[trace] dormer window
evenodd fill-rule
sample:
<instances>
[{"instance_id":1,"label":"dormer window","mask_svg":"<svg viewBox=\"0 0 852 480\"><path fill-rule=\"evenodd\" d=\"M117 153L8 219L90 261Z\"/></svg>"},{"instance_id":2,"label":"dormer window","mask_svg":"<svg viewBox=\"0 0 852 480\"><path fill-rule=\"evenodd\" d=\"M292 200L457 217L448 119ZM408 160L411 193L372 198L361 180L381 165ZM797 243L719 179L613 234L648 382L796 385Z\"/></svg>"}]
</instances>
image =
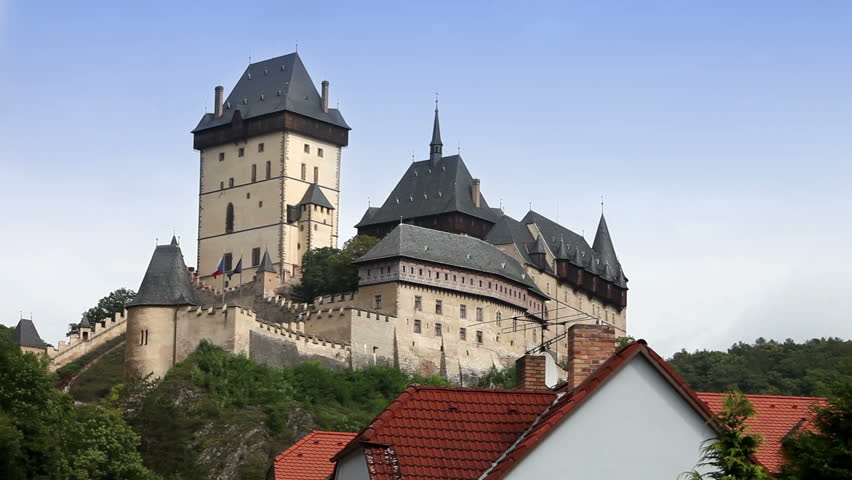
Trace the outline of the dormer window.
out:
<instances>
[{"instance_id":1,"label":"dormer window","mask_svg":"<svg viewBox=\"0 0 852 480\"><path fill-rule=\"evenodd\" d=\"M305 151L303 152L309 154L310 152L310 145L308 144L304 144L303 150Z\"/></svg>"}]
</instances>

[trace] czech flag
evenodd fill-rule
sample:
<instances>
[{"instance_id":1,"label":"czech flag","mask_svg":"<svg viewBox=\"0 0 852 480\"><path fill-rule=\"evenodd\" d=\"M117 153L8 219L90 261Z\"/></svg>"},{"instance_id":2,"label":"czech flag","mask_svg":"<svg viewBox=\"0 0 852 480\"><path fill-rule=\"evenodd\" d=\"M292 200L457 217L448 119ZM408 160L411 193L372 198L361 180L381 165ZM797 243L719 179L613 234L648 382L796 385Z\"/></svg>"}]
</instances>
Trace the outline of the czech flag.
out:
<instances>
[{"instance_id":1,"label":"czech flag","mask_svg":"<svg viewBox=\"0 0 852 480\"><path fill-rule=\"evenodd\" d=\"M229 279L235 274L241 274L242 270L242 266L241 265L242 261L241 257L236 266L232 271L227 274Z\"/></svg>"},{"instance_id":2,"label":"czech flag","mask_svg":"<svg viewBox=\"0 0 852 480\"><path fill-rule=\"evenodd\" d=\"M214 271L212 275L214 279L215 278L219 275L223 274L224 272L224 255L220 260L220 261L215 272Z\"/></svg>"}]
</instances>

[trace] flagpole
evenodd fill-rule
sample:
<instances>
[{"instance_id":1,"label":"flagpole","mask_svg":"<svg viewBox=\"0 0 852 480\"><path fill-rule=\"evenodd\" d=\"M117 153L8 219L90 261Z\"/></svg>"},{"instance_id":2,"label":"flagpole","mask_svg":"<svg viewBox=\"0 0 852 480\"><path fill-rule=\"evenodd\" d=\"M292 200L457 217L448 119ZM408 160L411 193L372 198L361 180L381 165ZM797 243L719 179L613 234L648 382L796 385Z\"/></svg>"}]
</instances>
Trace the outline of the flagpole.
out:
<instances>
[{"instance_id":1,"label":"flagpole","mask_svg":"<svg viewBox=\"0 0 852 480\"><path fill-rule=\"evenodd\" d=\"M223 267L223 271L222 275L223 279L222 281L223 285L222 292L222 301L223 307L225 304L225 274L224 269ZM225 252L223 247L223 249L222 262L224 268L224 259Z\"/></svg>"}]
</instances>

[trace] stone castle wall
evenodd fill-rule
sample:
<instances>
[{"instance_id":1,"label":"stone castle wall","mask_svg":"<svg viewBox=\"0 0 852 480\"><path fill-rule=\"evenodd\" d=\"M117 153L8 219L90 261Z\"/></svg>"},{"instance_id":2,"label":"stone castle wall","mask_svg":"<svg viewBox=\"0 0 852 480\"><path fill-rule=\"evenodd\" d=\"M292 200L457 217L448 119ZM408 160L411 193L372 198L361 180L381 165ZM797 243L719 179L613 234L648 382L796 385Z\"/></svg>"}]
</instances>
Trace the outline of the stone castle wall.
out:
<instances>
[{"instance_id":1,"label":"stone castle wall","mask_svg":"<svg viewBox=\"0 0 852 480\"><path fill-rule=\"evenodd\" d=\"M54 371L74 361L87 353L96 349L125 333L127 325L127 311L117 313L112 317L94 323L94 331L89 334L88 340L84 340L78 336L69 336L67 341L59 341L57 347L48 347L45 352L50 360L50 369Z\"/></svg>"}]
</instances>

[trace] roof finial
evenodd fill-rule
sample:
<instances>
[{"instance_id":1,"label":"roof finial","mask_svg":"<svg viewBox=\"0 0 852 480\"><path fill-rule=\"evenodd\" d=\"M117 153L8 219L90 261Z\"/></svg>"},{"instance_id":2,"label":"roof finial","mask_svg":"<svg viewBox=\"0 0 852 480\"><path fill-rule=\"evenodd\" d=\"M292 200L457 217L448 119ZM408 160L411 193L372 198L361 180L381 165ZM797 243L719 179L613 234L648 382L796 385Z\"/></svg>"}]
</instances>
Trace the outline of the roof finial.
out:
<instances>
[{"instance_id":1,"label":"roof finial","mask_svg":"<svg viewBox=\"0 0 852 480\"><path fill-rule=\"evenodd\" d=\"M299 42L297 38L295 45L295 51L298 52Z\"/></svg>"},{"instance_id":2,"label":"roof finial","mask_svg":"<svg viewBox=\"0 0 852 480\"><path fill-rule=\"evenodd\" d=\"M372 207L371 206L371 198L372 197L368 196L368 208Z\"/></svg>"},{"instance_id":3,"label":"roof finial","mask_svg":"<svg viewBox=\"0 0 852 480\"><path fill-rule=\"evenodd\" d=\"M460 143L460 139L457 143L457 154L460 155L460 149L461 151Z\"/></svg>"},{"instance_id":4,"label":"roof finial","mask_svg":"<svg viewBox=\"0 0 852 480\"><path fill-rule=\"evenodd\" d=\"M604 210L604 196L602 193L600 197L601 199L601 203L600 201L601 207L601 213L603 216Z\"/></svg>"}]
</instances>

